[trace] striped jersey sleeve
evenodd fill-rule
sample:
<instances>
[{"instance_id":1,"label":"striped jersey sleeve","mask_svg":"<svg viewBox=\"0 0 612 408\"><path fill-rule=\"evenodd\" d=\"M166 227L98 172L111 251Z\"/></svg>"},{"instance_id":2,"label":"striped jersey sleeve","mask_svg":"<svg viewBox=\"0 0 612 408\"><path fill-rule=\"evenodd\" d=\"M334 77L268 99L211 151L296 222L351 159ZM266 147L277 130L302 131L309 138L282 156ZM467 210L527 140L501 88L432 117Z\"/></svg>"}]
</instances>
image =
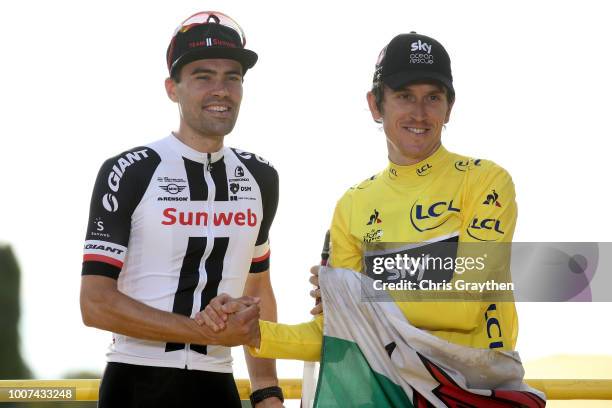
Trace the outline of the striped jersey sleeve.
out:
<instances>
[{"instance_id":1,"label":"striped jersey sleeve","mask_svg":"<svg viewBox=\"0 0 612 408\"><path fill-rule=\"evenodd\" d=\"M88 225L85 239L82 275L102 275L117 279L121 271L126 256L131 226L131 218L134 211L144 194L156 168L161 160L159 156L153 149L146 147L137 147L105 161L98 173L91 198Z\"/></svg>"}]
</instances>

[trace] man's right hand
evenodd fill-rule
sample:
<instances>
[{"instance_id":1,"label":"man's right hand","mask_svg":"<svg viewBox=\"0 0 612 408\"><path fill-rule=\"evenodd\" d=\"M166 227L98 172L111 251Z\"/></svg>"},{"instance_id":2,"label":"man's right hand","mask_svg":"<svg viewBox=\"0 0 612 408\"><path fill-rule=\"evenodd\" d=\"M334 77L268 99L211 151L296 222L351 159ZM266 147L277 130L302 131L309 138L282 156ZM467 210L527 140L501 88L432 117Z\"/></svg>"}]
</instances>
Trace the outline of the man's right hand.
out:
<instances>
[{"instance_id":1,"label":"man's right hand","mask_svg":"<svg viewBox=\"0 0 612 408\"><path fill-rule=\"evenodd\" d=\"M205 325L216 333L219 340L219 344L227 346L246 345L258 347L260 342L259 319L259 303L260 299L252 297L245 296L238 298L233 298L227 294L221 294L211 300L204 310L197 313L194 318L198 325L202 326Z\"/></svg>"}]
</instances>

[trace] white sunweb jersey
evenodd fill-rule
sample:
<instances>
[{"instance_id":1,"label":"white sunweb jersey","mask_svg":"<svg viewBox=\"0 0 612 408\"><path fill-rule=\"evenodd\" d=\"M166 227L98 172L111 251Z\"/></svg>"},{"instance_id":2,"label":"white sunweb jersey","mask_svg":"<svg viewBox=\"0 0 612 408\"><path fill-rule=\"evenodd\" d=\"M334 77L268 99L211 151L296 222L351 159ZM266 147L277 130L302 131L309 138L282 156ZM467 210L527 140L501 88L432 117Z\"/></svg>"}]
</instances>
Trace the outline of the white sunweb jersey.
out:
<instances>
[{"instance_id":1,"label":"white sunweb jersey","mask_svg":"<svg viewBox=\"0 0 612 408\"><path fill-rule=\"evenodd\" d=\"M215 153L201 153L185 145L172 134L156 142L129 150L106 161L99 171L91 199L89 220L85 242L82 274L107 276L118 280L118 289L127 296L157 309L192 317L220 292L235 297L241 296L248 273L263 272L269 268L269 248L268 233L278 204L278 173L269 163L257 155L226 147ZM113 340L108 355L108 361L141 365L184 368L220 372L231 372L231 356L229 347L156 342L113 333Z\"/></svg>"}]
</instances>

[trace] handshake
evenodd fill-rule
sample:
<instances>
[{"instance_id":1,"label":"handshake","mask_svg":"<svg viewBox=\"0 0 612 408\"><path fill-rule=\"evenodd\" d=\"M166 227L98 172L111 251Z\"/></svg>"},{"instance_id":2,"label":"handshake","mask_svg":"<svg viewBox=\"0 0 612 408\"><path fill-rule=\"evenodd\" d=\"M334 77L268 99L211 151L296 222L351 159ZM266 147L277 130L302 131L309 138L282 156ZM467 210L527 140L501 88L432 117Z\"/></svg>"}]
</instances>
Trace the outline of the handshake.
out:
<instances>
[{"instance_id":1,"label":"handshake","mask_svg":"<svg viewBox=\"0 0 612 408\"><path fill-rule=\"evenodd\" d=\"M258 348L260 344L260 331L259 327L260 307L259 308L260 299L255 297L245 296L238 298L234 298L224 293L217 296L210 301L206 308L195 315L194 319L199 326L205 326L214 332L220 345L230 346L246 345Z\"/></svg>"},{"instance_id":2,"label":"handshake","mask_svg":"<svg viewBox=\"0 0 612 408\"><path fill-rule=\"evenodd\" d=\"M212 299L204 309L196 314L194 319L199 326L206 327L214 333L218 344L231 347L241 345L245 345L257 348L260 347L261 336L259 324L260 312L260 298L248 296L234 298L227 294L223 293ZM320 289L316 288L310 292L310 296L316 299L317 305L309 312L314 315L322 313L322 305L320 301ZM317 287L319 284L318 280L319 266L312 266L311 271L310 283Z\"/></svg>"}]
</instances>

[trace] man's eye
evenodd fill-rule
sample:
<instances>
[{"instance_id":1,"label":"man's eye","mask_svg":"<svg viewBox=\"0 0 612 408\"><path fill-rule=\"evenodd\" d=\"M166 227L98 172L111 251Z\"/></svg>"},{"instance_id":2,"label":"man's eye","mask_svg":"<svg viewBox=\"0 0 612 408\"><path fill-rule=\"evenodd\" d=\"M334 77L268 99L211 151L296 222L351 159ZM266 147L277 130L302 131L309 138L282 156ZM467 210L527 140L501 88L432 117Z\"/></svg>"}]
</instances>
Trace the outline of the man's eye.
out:
<instances>
[{"instance_id":1,"label":"man's eye","mask_svg":"<svg viewBox=\"0 0 612 408\"><path fill-rule=\"evenodd\" d=\"M210 78L210 76L205 75L201 75L196 77L197 80L209 80Z\"/></svg>"},{"instance_id":2,"label":"man's eye","mask_svg":"<svg viewBox=\"0 0 612 408\"><path fill-rule=\"evenodd\" d=\"M439 95L430 95L430 97L429 97L431 101L439 101L441 99Z\"/></svg>"}]
</instances>

